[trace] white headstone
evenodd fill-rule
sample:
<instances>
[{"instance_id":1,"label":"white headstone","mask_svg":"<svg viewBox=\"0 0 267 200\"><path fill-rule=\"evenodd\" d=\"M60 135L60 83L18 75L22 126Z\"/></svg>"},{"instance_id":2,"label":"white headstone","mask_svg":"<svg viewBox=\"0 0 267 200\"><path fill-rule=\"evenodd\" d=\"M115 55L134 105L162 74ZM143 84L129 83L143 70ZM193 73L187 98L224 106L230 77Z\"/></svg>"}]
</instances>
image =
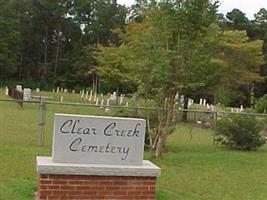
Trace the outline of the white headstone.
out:
<instances>
[{"instance_id":1,"label":"white headstone","mask_svg":"<svg viewBox=\"0 0 267 200\"><path fill-rule=\"evenodd\" d=\"M241 113L244 109L242 104L240 107L240 108Z\"/></svg>"},{"instance_id":2,"label":"white headstone","mask_svg":"<svg viewBox=\"0 0 267 200\"><path fill-rule=\"evenodd\" d=\"M88 95L89 91L86 91L85 99L88 99Z\"/></svg>"},{"instance_id":3,"label":"white headstone","mask_svg":"<svg viewBox=\"0 0 267 200\"><path fill-rule=\"evenodd\" d=\"M202 105L203 103L203 99L201 98L200 97L199 105Z\"/></svg>"},{"instance_id":4,"label":"white headstone","mask_svg":"<svg viewBox=\"0 0 267 200\"><path fill-rule=\"evenodd\" d=\"M97 98L96 100L96 104L98 107L99 99L100 98Z\"/></svg>"},{"instance_id":5,"label":"white headstone","mask_svg":"<svg viewBox=\"0 0 267 200\"><path fill-rule=\"evenodd\" d=\"M75 94L75 90L72 90L72 94Z\"/></svg>"},{"instance_id":6,"label":"white headstone","mask_svg":"<svg viewBox=\"0 0 267 200\"><path fill-rule=\"evenodd\" d=\"M110 99L107 99L107 103L106 106L108 107L110 104Z\"/></svg>"},{"instance_id":7,"label":"white headstone","mask_svg":"<svg viewBox=\"0 0 267 200\"><path fill-rule=\"evenodd\" d=\"M64 90L64 88L60 88L60 92L63 92Z\"/></svg>"},{"instance_id":8,"label":"white headstone","mask_svg":"<svg viewBox=\"0 0 267 200\"><path fill-rule=\"evenodd\" d=\"M9 89L6 85L5 90L5 95L8 96L9 94Z\"/></svg>"},{"instance_id":9,"label":"white headstone","mask_svg":"<svg viewBox=\"0 0 267 200\"><path fill-rule=\"evenodd\" d=\"M56 92L59 93L60 89L58 86Z\"/></svg>"},{"instance_id":10,"label":"white headstone","mask_svg":"<svg viewBox=\"0 0 267 200\"><path fill-rule=\"evenodd\" d=\"M126 107L130 106L129 105L127 101L126 103Z\"/></svg>"},{"instance_id":11,"label":"white headstone","mask_svg":"<svg viewBox=\"0 0 267 200\"><path fill-rule=\"evenodd\" d=\"M179 93L177 92L175 96L175 100L178 101L179 99Z\"/></svg>"},{"instance_id":12,"label":"white headstone","mask_svg":"<svg viewBox=\"0 0 267 200\"><path fill-rule=\"evenodd\" d=\"M63 102L64 98L65 97L61 96L61 100L59 101Z\"/></svg>"},{"instance_id":13,"label":"white headstone","mask_svg":"<svg viewBox=\"0 0 267 200\"><path fill-rule=\"evenodd\" d=\"M84 96L84 90L82 90L81 95L82 99Z\"/></svg>"},{"instance_id":14,"label":"white headstone","mask_svg":"<svg viewBox=\"0 0 267 200\"><path fill-rule=\"evenodd\" d=\"M110 100L116 100L117 96L117 94L114 90L113 94L110 95Z\"/></svg>"},{"instance_id":15,"label":"white headstone","mask_svg":"<svg viewBox=\"0 0 267 200\"><path fill-rule=\"evenodd\" d=\"M122 105L123 101L123 97L124 98L121 94L120 98L119 105Z\"/></svg>"},{"instance_id":16,"label":"white headstone","mask_svg":"<svg viewBox=\"0 0 267 200\"><path fill-rule=\"evenodd\" d=\"M216 111L216 110L215 106L211 104L210 106L212 111Z\"/></svg>"},{"instance_id":17,"label":"white headstone","mask_svg":"<svg viewBox=\"0 0 267 200\"><path fill-rule=\"evenodd\" d=\"M102 99L101 102L101 108L105 107L104 106L104 99Z\"/></svg>"},{"instance_id":18,"label":"white headstone","mask_svg":"<svg viewBox=\"0 0 267 200\"><path fill-rule=\"evenodd\" d=\"M90 101L92 101L92 92L94 91L90 90L89 102Z\"/></svg>"},{"instance_id":19,"label":"white headstone","mask_svg":"<svg viewBox=\"0 0 267 200\"><path fill-rule=\"evenodd\" d=\"M16 89L17 91L22 92L22 86L20 85L16 85Z\"/></svg>"},{"instance_id":20,"label":"white headstone","mask_svg":"<svg viewBox=\"0 0 267 200\"><path fill-rule=\"evenodd\" d=\"M64 93L67 93L68 91L68 89L64 89Z\"/></svg>"},{"instance_id":21,"label":"white headstone","mask_svg":"<svg viewBox=\"0 0 267 200\"><path fill-rule=\"evenodd\" d=\"M55 116L53 140L52 160L56 163L88 164L99 164L122 165L142 165L143 161L145 130L146 122L142 119L130 118L106 117L92 116L72 115L56 114Z\"/></svg>"},{"instance_id":22,"label":"white headstone","mask_svg":"<svg viewBox=\"0 0 267 200\"><path fill-rule=\"evenodd\" d=\"M206 99L203 99L203 104L205 107L206 103Z\"/></svg>"},{"instance_id":23,"label":"white headstone","mask_svg":"<svg viewBox=\"0 0 267 200\"><path fill-rule=\"evenodd\" d=\"M23 100L26 101L30 101L31 99L31 89L27 88L24 88L23 93Z\"/></svg>"},{"instance_id":24,"label":"white headstone","mask_svg":"<svg viewBox=\"0 0 267 200\"><path fill-rule=\"evenodd\" d=\"M40 92L40 88L36 88L36 92Z\"/></svg>"},{"instance_id":25,"label":"white headstone","mask_svg":"<svg viewBox=\"0 0 267 200\"><path fill-rule=\"evenodd\" d=\"M55 89L53 89L52 92L55 93Z\"/></svg>"}]
</instances>

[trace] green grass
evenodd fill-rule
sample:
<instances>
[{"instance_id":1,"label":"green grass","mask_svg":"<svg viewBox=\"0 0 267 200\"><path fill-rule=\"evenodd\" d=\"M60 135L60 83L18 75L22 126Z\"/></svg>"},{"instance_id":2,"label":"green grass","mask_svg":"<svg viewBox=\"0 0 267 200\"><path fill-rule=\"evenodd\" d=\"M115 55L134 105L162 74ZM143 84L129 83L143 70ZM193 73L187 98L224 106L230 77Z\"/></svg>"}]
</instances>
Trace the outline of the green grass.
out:
<instances>
[{"instance_id":1,"label":"green grass","mask_svg":"<svg viewBox=\"0 0 267 200\"><path fill-rule=\"evenodd\" d=\"M166 146L166 152L161 160L151 160L161 167L162 173L157 182L157 198L161 200L246 200L267 200L267 145L254 152L243 152L231 151L221 147L216 146L212 144L212 131L201 129L184 124L178 124L176 132L169 137ZM38 104L25 104L23 109L19 107L16 103L6 102L0 102L0 200L29 200L33 199L33 195L37 188L36 159L37 155L47 156L51 155L53 116L55 112L82 114L105 115L111 115L115 112L106 113L103 109L93 108L73 106L47 105L47 122L45 140L45 147L37 147L37 135L39 115L38 108ZM73 101L79 102L79 97L73 95ZM0 90L0 98L3 98L3 91ZM144 156L149 159L149 154L147 151Z\"/></svg>"}]
</instances>

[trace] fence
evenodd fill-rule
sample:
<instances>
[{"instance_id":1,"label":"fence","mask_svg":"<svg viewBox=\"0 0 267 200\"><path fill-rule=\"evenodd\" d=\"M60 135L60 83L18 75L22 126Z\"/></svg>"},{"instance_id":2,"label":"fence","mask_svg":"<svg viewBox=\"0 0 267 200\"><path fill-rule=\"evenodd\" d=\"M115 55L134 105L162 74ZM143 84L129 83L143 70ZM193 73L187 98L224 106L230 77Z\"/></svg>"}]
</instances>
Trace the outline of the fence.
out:
<instances>
[{"instance_id":1,"label":"fence","mask_svg":"<svg viewBox=\"0 0 267 200\"><path fill-rule=\"evenodd\" d=\"M54 113L78 114L95 115L120 116L121 117L144 117L146 110L153 112L157 110L152 107L130 106L120 106L114 105L104 106L87 103L60 102L54 101L47 97L35 96L35 100L27 101L4 98L0 98L0 124L4 132L8 132L8 134L12 134L12 122L8 122L11 120L15 124L20 124L21 128L18 127L15 131L31 131L36 132L37 143L40 147L44 145L45 137L45 132L52 133L53 123L53 117ZM182 119L183 112L187 112L187 122L196 124L198 126L204 128L216 128L216 123L217 119L225 115L233 114L246 115L253 115L259 117L267 117L267 114L239 112L241 113L211 111L205 110L179 109L175 109L174 123L179 123ZM8 125L4 126L5 120ZM24 103L23 107L19 106ZM6 120L3 118L10 118Z\"/></svg>"}]
</instances>

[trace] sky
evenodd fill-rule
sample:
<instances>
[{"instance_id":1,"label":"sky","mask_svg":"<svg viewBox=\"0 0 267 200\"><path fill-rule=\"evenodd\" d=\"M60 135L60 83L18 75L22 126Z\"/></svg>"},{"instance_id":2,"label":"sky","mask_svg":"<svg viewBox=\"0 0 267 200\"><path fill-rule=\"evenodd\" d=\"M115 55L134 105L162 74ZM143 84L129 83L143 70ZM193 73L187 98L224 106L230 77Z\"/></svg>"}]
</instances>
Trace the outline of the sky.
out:
<instances>
[{"instance_id":1,"label":"sky","mask_svg":"<svg viewBox=\"0 0 267 200\"><path fill-rule=\"evenodd\" d=\"M258 12L260 9L261 8L266 8L267 10L267 0L220 0L221 2L221 4L219 8L219 12L225 14L235 8L237 8L243 12L247 14L246 15L249 19L253 19L254 18L254 14ZM134 0L117 0L118 3L127 5L128 6L129 6L134 3Z\"/></svg>"}]
</instances>

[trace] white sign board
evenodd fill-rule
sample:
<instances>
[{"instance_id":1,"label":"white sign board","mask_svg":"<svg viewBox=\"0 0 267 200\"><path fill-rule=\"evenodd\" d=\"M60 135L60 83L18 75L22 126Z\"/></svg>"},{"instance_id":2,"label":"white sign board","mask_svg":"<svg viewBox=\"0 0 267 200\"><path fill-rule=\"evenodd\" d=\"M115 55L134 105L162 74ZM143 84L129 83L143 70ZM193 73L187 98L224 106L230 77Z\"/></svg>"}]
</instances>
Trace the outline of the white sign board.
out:
<instances>
[{"instance_id":1,"label":"white sign board","mask_svg":"<svg viewBox=\"0 0 267 200\"><path fill-rule=\"evenodd\" d=\"M130 118L107 117L95 116L72 115L60 114L55 114L53 142L53 149L52 156L53 162L60 163L89 164L129 165L142 165L143 161L145 130L146 123L144 119Z\"/></svg>"}]
</instances>

